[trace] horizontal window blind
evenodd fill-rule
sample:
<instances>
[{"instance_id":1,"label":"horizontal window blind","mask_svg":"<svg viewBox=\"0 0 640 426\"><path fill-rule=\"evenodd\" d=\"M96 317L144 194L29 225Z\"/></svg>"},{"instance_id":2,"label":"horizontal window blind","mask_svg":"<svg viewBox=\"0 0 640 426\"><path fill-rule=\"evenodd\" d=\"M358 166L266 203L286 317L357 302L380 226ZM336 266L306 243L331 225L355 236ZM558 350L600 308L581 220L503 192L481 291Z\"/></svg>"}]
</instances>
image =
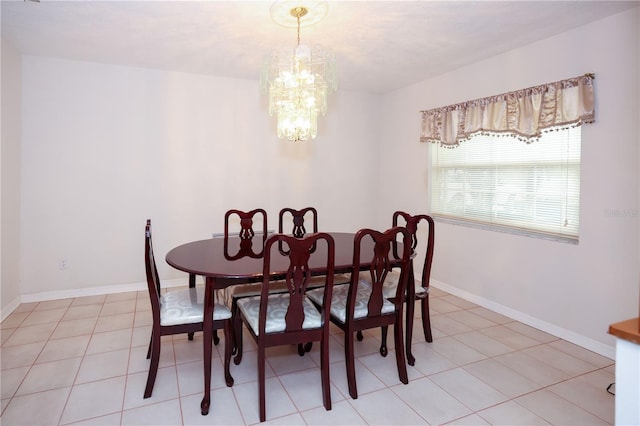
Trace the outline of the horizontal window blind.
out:
<instances>
[{"instance_id":1,"label":"horizontal window blind","mask_svg":"<svg viewBox=\"0 0 640 426\"><path fill-rule=\"evenodd\" d=\"M432 215L481 224L565 238L577 241L579 228L580 160L581 127L571 128L544 133L538 141L528 144L506 135L477 135L453 149L432 144L432 171L431 175L432 203Z\"/></svg>"}]
</instances>

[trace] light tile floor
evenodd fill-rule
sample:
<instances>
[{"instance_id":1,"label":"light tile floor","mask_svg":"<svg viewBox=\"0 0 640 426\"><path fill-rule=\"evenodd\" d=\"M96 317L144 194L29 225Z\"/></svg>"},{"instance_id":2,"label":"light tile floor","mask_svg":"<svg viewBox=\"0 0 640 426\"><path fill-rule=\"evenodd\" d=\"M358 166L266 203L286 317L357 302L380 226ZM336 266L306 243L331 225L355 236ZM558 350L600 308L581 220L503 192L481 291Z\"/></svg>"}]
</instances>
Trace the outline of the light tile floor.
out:
<instances>
[{"instance_id":1,"label":"light tile floor","mask_svg":"<svg viewBox=\"0 0 640 426\"><path fill-rule=\"evenodd\" d=\"M326 412L322 405L318 344L303 358L292 345L273 349L267 352L267 424L336 425L381 424L398 425L454 424L459 425L581 425L614 424L614 397L605 390L614 380L614 364L611 360L432 287L431 300L433 343L425 343L420 321L416 321L413 349L417 364L409 369L409 385L399 383L390 329L390 353L385 359L379 355L379 330L366 332L364 341L356 343L356 369L359 398L353 401L347 393L342 332L334 327L330 349L333 409ZM1 424L6 425L173 425L188 424L241 425L258 423L255 345L246 335L243 363L231 366L235 382L232 388L225 387L221 359L225 340L214 350L211 412L203 417L199 409L202 393L202 333L191 342L183 335L163 339L160 366L152 398L142 399L149 363L145 356L152 326L147 291L22 304L1 324Z\"/></svg>"}]
</instances>

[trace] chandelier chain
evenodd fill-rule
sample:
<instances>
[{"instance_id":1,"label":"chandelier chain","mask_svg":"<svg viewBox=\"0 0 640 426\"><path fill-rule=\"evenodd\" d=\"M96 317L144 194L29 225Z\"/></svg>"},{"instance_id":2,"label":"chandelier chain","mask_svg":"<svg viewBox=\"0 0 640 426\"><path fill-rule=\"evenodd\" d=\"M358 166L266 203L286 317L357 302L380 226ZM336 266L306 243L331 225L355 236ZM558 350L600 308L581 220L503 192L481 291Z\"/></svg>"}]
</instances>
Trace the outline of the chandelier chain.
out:
<instances>
[{"instance_id":1,"label":"chandelier chain","mask_svg":"<svg viewBox=\"0 0 640 426\"><path fill-rule=\"evenodd\" d=\"M300 44L300 18L308 14L308 9L302 6L297 6L290 10L290 15L296 18L297 22L297 41L298 47Z\"/></svg>"},{"instance_id":2,"label":"chandelier chain","mask_svg":"<svg viewBox=\"0 0 640 426\"><path fill-rule=\"evenodd\" d=\"M297 14L296 12L296 18L298 21L298 46L300 46L300 19L301 13L299 10Z\"/></svg>"}]
</instances>

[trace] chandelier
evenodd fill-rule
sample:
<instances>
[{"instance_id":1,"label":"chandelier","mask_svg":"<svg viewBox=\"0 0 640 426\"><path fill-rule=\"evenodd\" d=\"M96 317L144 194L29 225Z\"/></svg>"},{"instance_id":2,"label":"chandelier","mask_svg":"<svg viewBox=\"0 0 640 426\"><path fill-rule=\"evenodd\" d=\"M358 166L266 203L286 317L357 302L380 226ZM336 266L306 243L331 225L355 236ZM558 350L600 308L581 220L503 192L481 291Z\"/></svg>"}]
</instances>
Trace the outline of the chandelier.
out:
<instances>
[{"instance_id":1,"label":"chandelier","mask_svg":"<svg viewBox=\"0 0 640 426\"><path fill-rule=\"evenodd\" d=\"M277 116L277 134L279 138L294 141L313 139L317 136L317 120L318 112L325 116L327 108L327 96L338 88L335 71L335 59L332 53L319 46L309 46L300 44L300 33L301 21L304 27L316 23L325 16L328 9L326 1L311 1L297 0L298 6L286 9L291 1L276 2L271 9L272 19L278 24L290 27L294 24L297 28L297 46L293 48L284 48L273 51L265 61L261 76L261 90L269 95L269 114Z\"/></svg>"}]
</instances>

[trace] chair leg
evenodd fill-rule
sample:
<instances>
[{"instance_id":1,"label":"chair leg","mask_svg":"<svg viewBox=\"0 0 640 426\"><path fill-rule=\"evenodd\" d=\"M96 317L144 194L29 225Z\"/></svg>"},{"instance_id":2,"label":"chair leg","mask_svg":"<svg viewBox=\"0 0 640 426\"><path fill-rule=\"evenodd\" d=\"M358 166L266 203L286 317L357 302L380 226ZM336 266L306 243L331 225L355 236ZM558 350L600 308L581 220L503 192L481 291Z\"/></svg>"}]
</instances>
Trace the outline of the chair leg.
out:
<instances>
[{"instance_id":1,"label":"chair leg","mask_svg":"<svg viewBox=\"0 0 640 426\"><path fill-rule=\"evenodd\" d=\"M404 343L402 328L402 312L396 314L396 320L394 326L394 332L396 352L396 360L400 381L404 384L408 384L408 377L406 364L405 359L404 347Z\"/></svg>"},{"instance_id":2,"label":"chair leg","mask_svg":"<svg viewBox=\"0 0 640 426\"><path fill-rule=\"evenodd\" d=\"M218 330L214 330L213 333L213 341L214 345L218 345L220 341L220 339L218 335Z\"/></svg>"},{"instance_id":3,"label":"chair leg","mask_svg":"<svg viewBox=\"0 0 640 426\"><path fill-rule=\"evenodd\" d=\"M298 352L299 356L304 356L305 353L310 351L312 348L313 342L309 342L305 343L299 343L298 346Z\"/></svg>"},{"instance_id":4,"label":"chair leg","mask_svg":"<svg viewBox=\"0 0 640 426\"><path fill-rule=\"evenodd\" d=\"M149 370L148 377L144 394L144 398L149 398L152 393L156 377L159 363L160 349L160 342L161 338L159 335L155 337L152 333L151 352L151 360Z\"/></svg>"},{"instance_id":5,"label":"chair leg","mask_svg":"<svg viewBox=\"0 0 640 426\"><path fill-rule=\"evenodd\" d=\"M321 339L321 370L322 390L324 406L326 410L331 410L330 378L330 372L328 340L328 333Z\"/></svg>"},{"instance_id":6,"label":"chair leg","mask_svg":"<svg viewBox=\"0 0 640 426\"><path fill-rule=\"evenodd\" d=\"M345 360L347 376L349 392L350 396L354 399L358 399L355 372L354 350L353 333L352 331L345 331Z\"/></svg>"},{"instance_id":7,"label":"chair leg","mask_svg":"<svg viewBox=\"0 0 640 426\"><path fill-rule=\"evenodd\" d=\"M356 332L356 338L358 341L362 341L363 339L363 335L362 330L361 332L360 330Z\"/></svg>"},{"instance_id":8,"label":"chair leg","mask_svg":"<svg viewBox=\"0 0 640 426\"><path fill-rule=\"evenodd\" d=\"M189 288L195 288L196 284L195 285L196 275L194 274L189 274ZM189 334L188 332L188 340L192 341L194 337L194 332L190 332Z\"/></svg>"},{"instance_id":9,"label":"chair leg","mask_svg":"<svg viewBox=\"0 0 640 426\"><path fill-rule=\"evenodd\" d=\"M230 387L234 385L234 380L230 373L230 362L232 354L232 330L231 319L229 319L224 321L225 346L224 355L224 361L225 381L227 386Z\"/></svg>"},{"instance_id":10,"label":"chair leg","mask_svg":"<svg viewBox=\"0 0 640 426\"><path fill-rule=\"evenodd\" d=\"M260 422L264 422L266 418L265 397L265 348L259 344L258 351L258 376L259 398L259 406Z\"/></svg>"},{"instance_id":11,"label":"chair leg","mask_svg":"<svg viewBox=\"0 0 640 426\"><path fill-rule=\"evenodd\" d=\"M146 359L150 359L152 349L153 337L153 332L150 339L150 340L146 357Z\"/></svg>"},{"instance_id":12,"label":"chair leg","mask_svg":"<svg viewBox=\"0 0 640 426\"><path fill-rule=\"evenodd\" d=\"M239 309L237 303L237 299L234 298L232 301L232 305L231 310L232 311L233 333L231 341L232 341L232 353L235 354L237 353L238 344L242 343L242 321L240 317Z\"/></svg>"},{"instance_id":13,"label":"chair leg","mask_svg":"<svg viewBox=\"0 0 640 426\"><path fill-rule=\"evenodd\" d=\"M235 349L234 364L239 365L242 359L243 353L242 325L242 321L240 319L239 323L233 323L233 330L231 334L233 336L238 336L240 333L240 337L235 339L237 343L236 344ZM233 317L230 321L234 321ZM233 353L233 348L232 351Z\"/></svg>"},{"instance_id":14,"label":"chair leg","mask_svg":"<svg viewBox=\"0 0 640 426\"><path fill-rule=\"evenodd\" d=\"M431 329L429 309L429 296L428 293L421 302L422 316L423 328L426 342L432 342L433 340Z\"/></svg>"},{"instance_id":15,"label":"chair leg","mask_svg":"<svg viewBox=\"0 0 640 426\"><path fill-rule=\"evenodd\" d=\"M409 365L414 366L415 364L415 358L412 354L412 340L413 324L415 308L415 299L411 299L407 300L406 307L407 305L406 320L406 351L407 361Z\"/></svg>"},{"instance_id":16,"label":"chair leg","mask_svg":"<svg viewBox=\"0 0 640 426\"><path fill-rule=\"evenodd\" d=\"M380 354L384 357L386 357L388 353L387 344L387 342L388 326L382 326L381 329L381 339Z\"/></svg>"}]
</instances>

